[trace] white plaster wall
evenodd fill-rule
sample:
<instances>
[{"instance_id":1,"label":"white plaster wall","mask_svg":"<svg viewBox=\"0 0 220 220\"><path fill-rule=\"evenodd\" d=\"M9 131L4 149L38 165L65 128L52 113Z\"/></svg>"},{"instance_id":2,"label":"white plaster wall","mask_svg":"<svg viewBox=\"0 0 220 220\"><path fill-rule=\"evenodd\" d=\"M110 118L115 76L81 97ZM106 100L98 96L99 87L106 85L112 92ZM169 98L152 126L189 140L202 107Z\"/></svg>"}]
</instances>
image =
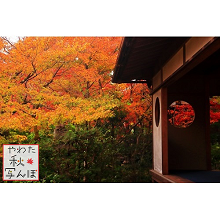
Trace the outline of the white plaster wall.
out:
<instances>
[{"instance_id":1,"label":"white plaster wall","mask_svg":"<svg viewBox=\"0 0 220 220\"><path fill-rule=\"evenodd\" d=\"M162 135L161 110L161 89L154 94L153 95L153 162L154 170L162 174ZM160 106L160 121L158 127L156 126L155 119L155 104L157 96L159 98Z\"/></svg>"}]
</instances>

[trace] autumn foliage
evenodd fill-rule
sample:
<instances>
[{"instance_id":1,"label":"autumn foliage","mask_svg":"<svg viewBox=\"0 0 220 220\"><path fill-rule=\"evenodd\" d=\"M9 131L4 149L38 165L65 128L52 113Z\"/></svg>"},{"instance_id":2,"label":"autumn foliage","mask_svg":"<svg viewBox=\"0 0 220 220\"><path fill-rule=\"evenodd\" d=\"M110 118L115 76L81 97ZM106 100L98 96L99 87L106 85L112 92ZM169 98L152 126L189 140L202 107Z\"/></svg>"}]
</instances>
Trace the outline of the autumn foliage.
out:
<instances>
[{"instance_id":1,"label":"autumn foliage","mask_svg":"<svg viewBox=\"0 0 220 220\"><path fill-rule=\"evenodd\" d=\"M131 164L146 160L142 157L146 152L146 140L151 147L151 138L147 138L151 133L151 99L149 95L149 90L146 84L112 84L112 76L118 54L121 41L121 37L27 37L21 38L16 42L11 42L9 38L3 36L0 41L0 144L15 143L39 143L42 154L42 169L48 168L45 172L41 171L42 179L46 181L53 181L44 179L48 177L49 167L52 176L57 175L70 176L67 181L107 181L111 178L120 181L119 176L115 174L116 170L112 167L118 167L118 164ZM50 165L49 158L45 159L48 152L52 155L48 158L58 157L57 161ZM95 167L102 167L102 172L94 171L89 175L89 171ZM131 173L137 179L137 167ZM106 169L114 170L111 175ZM139 151L133 146L141 146ZM120 173L125 168L120 165ZM63 155L69 155L71 159ZM57 136L54 134L59 131ZM108 176L103 177L104 173ZM65 160L58 159L65 158Z\"/></svg>"},{"instance_id":2,"label":"autumn foliage","mask_svg":"<svg viewBox=\"0 0 220 220\"><path fill-rule=\"evenodd\" d=\"M177 101L173 103L172 103L170 107L169 106L168 115L170 124L171 124L176 127L181 128L185 128L191 125L193 122L195 118L195 113L193 108L189 103L182 101Z\"/></svg>"},{"instance_id":3,"label":"autumn foliage","mask_svg":"<svg viewBox=\"0 0 220 220\"><path fill-rule=\"evenodd\" d=\"M210 101L210 123L212 124L216 122L219 122L220 118L220 102L219 97L213 97Z\"/></svg>"},{"instance_id":4,"label":"autumn foliage","mask_svg":"<svg viewBox=\"0 0 220 220\"><path fill-rule=\"evenodd\" d=\"M114 67L120 38L82 38L69 38L65 37L61 38L51 37L27 37L12 45L6 38L2 38L1 79L1 122L1 129L5 130L9 128L23 130L28 130L36 126L43 128L47 128L50 124L77 123L81 123L111 116L112 114L112 109L118 105L118 103L107 89L111 80L110 74Z\"/></svg>"},{"instance_id":5,"label":"autumn foliage","mask_svg":"<svg viewBox=\"0 0 220 220\"><path fill-rule=\"evenodd\" d=\"M37 143L40 147L40 182L143 182L150 181L149 170L152 164L152 105L147 84L112 84L112 76L118 54L121 41L121 37L24 37L13 43L6 37L0 37L0 144L8 144ZM191 123L194 117L192 109L187 109L186 103L169 109L170 116L169 120L179 126L186 126ZM218 100L213 99L211 103L211 124L220 120Z\"/></svg>"},{"instance_id":6,"label":"autumn foliage","mask_svg":"<svg viewBox=\"0 0 220 220\"><path fill-rule=\"evenodd\" d=\"M185 128L191 125L193 122L195 118L195 112L193 108L189 103L182 101L176 101L169 106L168 113L168 119L170 123L171 124L176 127L183 128ZM214 97L210 99L210 124L212 124L220 121L220 106L219 102L218 97Z\"/></svg>"}]
</instances>

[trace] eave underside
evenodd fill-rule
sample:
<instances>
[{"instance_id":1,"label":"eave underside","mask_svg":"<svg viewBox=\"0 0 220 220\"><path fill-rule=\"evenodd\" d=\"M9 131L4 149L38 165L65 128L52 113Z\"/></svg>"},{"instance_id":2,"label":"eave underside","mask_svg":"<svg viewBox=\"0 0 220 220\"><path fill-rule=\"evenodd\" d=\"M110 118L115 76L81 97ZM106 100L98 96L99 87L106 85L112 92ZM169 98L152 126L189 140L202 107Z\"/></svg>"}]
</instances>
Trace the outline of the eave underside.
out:
<instances>
[{"instance_id":1,"label":"eave underside","mask_svg":"<svg viewBox=\"0 0 220 220\"><path fill-rule=\"evenodd\" d=\"M187 37L125 37L121 47L120 54L118 58L114 73L113 80L114 83L145 82L151 85L152 78L157 72L161 67L189 38Z\"/></svg>"}]
</instances>

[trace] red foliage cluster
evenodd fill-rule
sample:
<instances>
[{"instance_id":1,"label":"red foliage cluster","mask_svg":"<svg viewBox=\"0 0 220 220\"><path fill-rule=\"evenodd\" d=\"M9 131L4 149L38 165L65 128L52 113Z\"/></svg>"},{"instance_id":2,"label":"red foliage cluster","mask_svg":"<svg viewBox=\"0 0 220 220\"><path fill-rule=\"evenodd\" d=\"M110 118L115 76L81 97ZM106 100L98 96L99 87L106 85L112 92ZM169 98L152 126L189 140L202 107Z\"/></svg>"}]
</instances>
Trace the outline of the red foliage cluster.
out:
<instances>
[{"instance_id":1,"label":"red foliage cluster","mask_svg":"<svg viewBox=\"0 0 220 220\"><path fill-rule=\"evenodd\" d=\"M217 103L217 100L213 99L214 100L210 100L210 122L211 124L219 121L220 119L220 104Z\"/></svg>"},{"instance_id":2,"label":"red foliage cluster","mask_svg":"<svg viewBox=\"0 0 220 220\"><path fill-rule=\"evenodd\" d=\"M168 119L170 123L176 127L183 128L185 128L191 125L193 122L195 118L195 113L192 106L189 104L184 103L184 104L180 101L178 101L171 105L168 111Z\"/></svg>"},{"instance_id":3,"label":"red foliage cluster","mask_svg":"<svg viewBox=\"0 0 220 220\"><path fill-rule=\"evenodd\" d=\"M185 102L180 101L176 101L178 102L174 102L169 108L168 113L168 119L170 123L176 127L183 128L185 128L191 125L193 122L195 118L195 113L193 107L189 104ZM219 121L220 119L220 103L219 105L217 99L211 99L210 102L210 124L212 124Z\"/></svg>"}]
</instances>

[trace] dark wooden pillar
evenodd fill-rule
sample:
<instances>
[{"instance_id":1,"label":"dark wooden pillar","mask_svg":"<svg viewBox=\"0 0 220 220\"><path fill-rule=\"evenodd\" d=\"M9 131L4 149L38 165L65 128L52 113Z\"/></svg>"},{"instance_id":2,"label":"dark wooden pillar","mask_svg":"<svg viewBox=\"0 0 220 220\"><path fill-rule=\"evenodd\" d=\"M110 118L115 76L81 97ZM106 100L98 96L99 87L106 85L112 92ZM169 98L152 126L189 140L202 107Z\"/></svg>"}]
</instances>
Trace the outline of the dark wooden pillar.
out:
<instances>
[{"instance_id":1,"label":"dark wooden pillar","mask_svg":"<svg viewBox=\"0 0 220 220\"><path fill-rule=\"evenodd\" d=\"M206 132L205 130L206 146L206 154L207 166L207 170L211 170L211 148L210 131L210 99L209 101L210 95L210 81L209 77L205 77L205 97L204 95L205 100L205 104L206 108L205 109L205 116L206 114L205 121L205 126Z\"/></svg>"},{"instance_id":2,"label":"dark wooden pillar","mask_svg":"<svg viewBox=\"0 0 220 220\"><path fill-rule=\"evenodd\" d=\"M168 164L168 123L167 125L168 121L167 110L168 109L167 102L167 88L162 88L161 98L161 102L162 120L162 173L165 175L169 173Z\"/></svg>"}]
</instances>

